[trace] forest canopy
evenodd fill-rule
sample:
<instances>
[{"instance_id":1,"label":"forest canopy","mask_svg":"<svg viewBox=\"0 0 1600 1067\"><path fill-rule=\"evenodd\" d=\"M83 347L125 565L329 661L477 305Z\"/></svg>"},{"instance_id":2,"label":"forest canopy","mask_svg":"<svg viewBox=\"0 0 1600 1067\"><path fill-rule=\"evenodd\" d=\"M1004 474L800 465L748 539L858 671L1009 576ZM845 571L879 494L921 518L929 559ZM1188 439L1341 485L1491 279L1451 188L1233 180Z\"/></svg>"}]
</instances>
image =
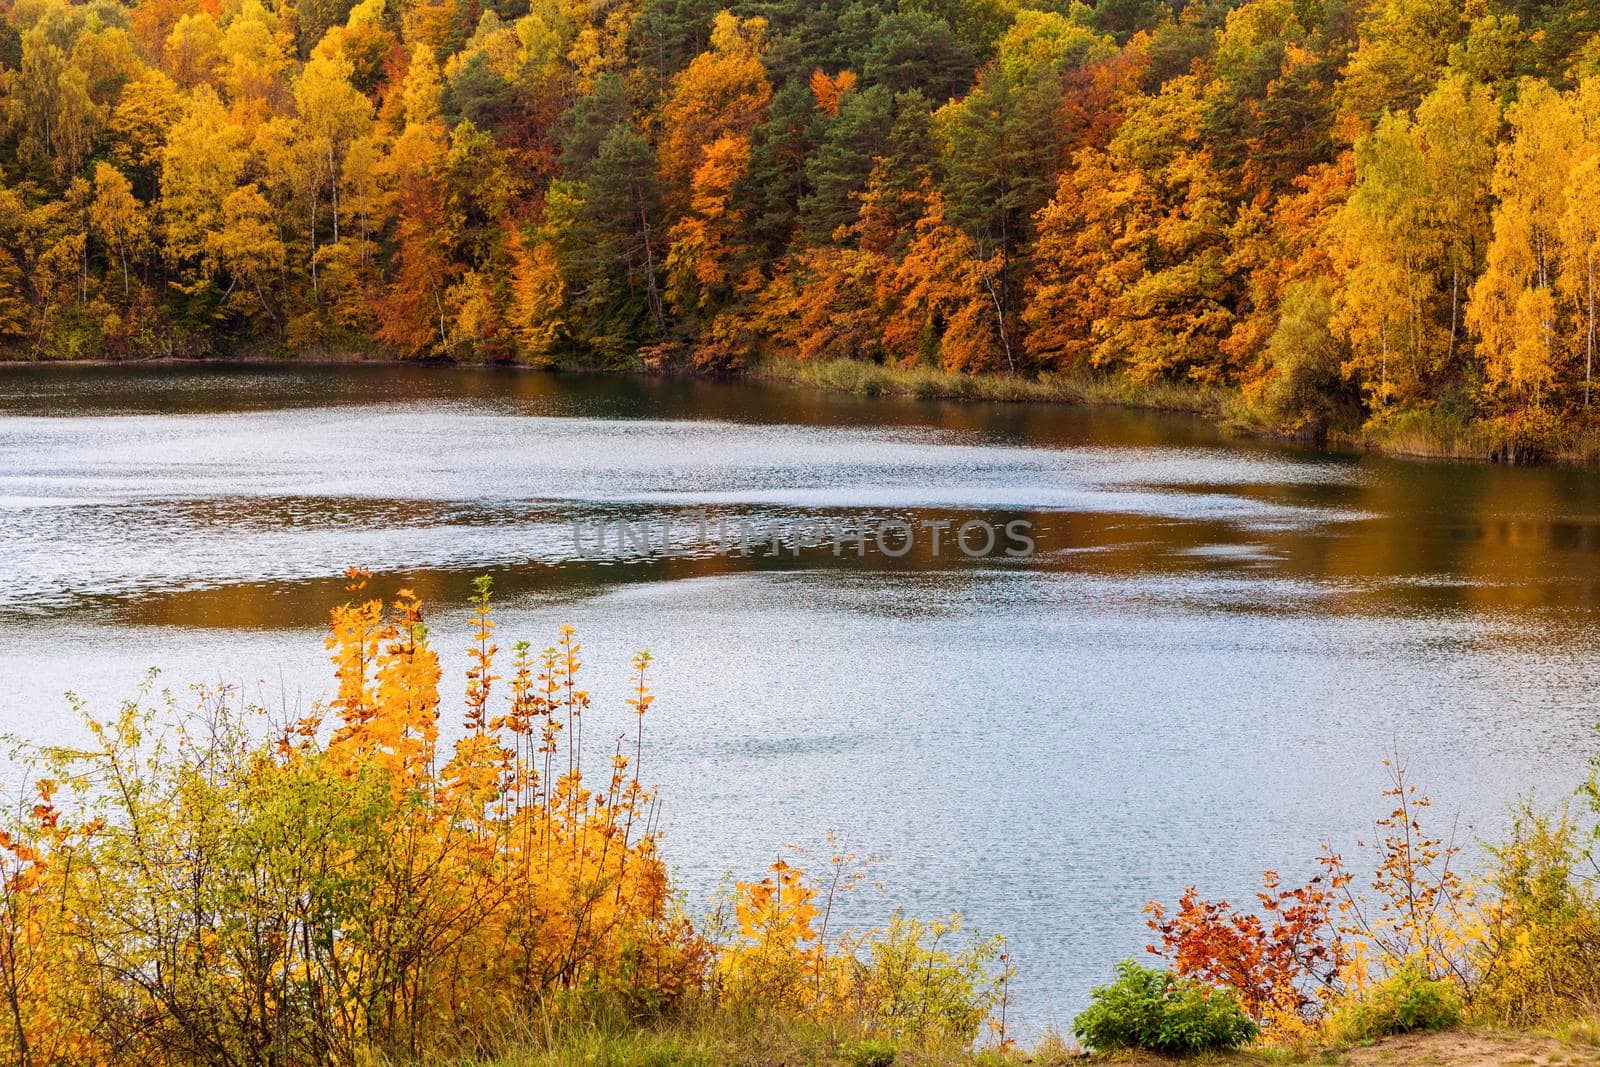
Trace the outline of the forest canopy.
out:
<instances>
[{"instance_id":1,"label":"forest canopy","mask_svg":"<svg viewBox=\"0 0 1600 1067\"><path fill-rule=\"evenodd\" d=\"M1530 451L1586 419L1594 389L1600 226L1600 9L1562 0L1100 0L745 0L279 0L9 0L0 6L0 350L22 359L359 350L397 357L736 371L754 359L848 358L961 372L1101 374L1141 383L1184 380L1236 389L1254 417L1280 431L1314 433L1423 415L1478 421Z\"/></svg>"}]
</instances>

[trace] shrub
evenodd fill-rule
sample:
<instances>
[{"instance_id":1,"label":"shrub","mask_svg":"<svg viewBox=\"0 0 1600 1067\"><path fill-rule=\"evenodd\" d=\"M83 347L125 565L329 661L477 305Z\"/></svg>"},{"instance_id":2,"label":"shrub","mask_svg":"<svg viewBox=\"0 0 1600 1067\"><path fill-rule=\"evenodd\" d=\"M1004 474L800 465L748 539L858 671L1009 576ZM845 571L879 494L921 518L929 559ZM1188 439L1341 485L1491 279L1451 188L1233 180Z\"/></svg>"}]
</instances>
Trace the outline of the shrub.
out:
<instances>
[{"instance_id":1,"label":"shrub","mask_svg":"<svg viewBox=\"0 0 1600 1067\"><path fill-rule=\"evenodd\" d=\"M852 960L851 1000L862 1005L872 1026L878 1031L930 1045L966 1046L972 1043L999 996L1006 974L994 979L989 968L1001 952L1001 940L965 931L961 915L930 922L897 914L865 947L866 961Z\"/></svg>"},{"instance_id":2,"label":"shrub","mask_svg":"<svg viewBox=\"0 0 1600 1067\"><path fill-rule=\"evenodd\" d=\"M1472 999L1473 1014L1487 1022L1517 1027L1549 1026L1591 1010L1600 1000L1600 973L1592 963L1600 954L1600 903L1584 870L1592 860L1587 837L1565 812L1547 815L1525 807L1516 814L1508 840L1492 849L1490 882L1495 895L1494 906L1487 909L1484 937L1477 962L1482 977Z\"/></svg>"},{"instance_id":3,"label":"shrub","mask_svg":"<svg viewBox=\"0 0 1600 1067\"><path fill-rule=\"evenodd\" d=\"M844 1057L853 1067L892 1067L897 1057L897 1049L892 1043L883 1040L869 1039L845 1045L841 1050Z\"/></svg>"},{"instance_id":4,"label":"shrub","mask_svg":"<svg viewBox=\"0 0 1600 1067\"><path fill-rule=\"evenodd\" d=\"M1074 1035L1096 1051L1136 1049L1166 1054L1183 1054L1235 1048L1257 1038L1260 1030L1231 992L1210 988L1198 980L1177 978L1166 971L1143 967L1129 959L1118 965L1115 982L1092 990L1090 1006L1074 1019Z\"/></svg>"},{"instance_id":5,"label":"shrub","mask_svg":"<svg viewBox=\"0 0 1600 1067\"><path fill-rule=\"evenodd\" d=\"M165 735L154 712L130 704L112 724L92 723L89 748L45 751L39 801L0 834L0 937L25 945L26 970L0 963L15 1002L1 1046L24 1050L22 1062L96 1062L117 1050L136 1062L357 1062L372 1050L403 1053L552 999L622 1002L637 1014L662 1010L700 985L709 950L675 911L651 816L654 793L635 776L650 697L643 653L631 681L634 737L597 783L584 775L578 721L589 699L577 686L580 650L569 629L543 654L518 644L503 715L490 714L494 648L486 582L480 589L468 678L466 735L450 749L438 744L439 667L416 600L403 591L391 609L375 598L335 608L326 645L336 666L337 698L311 716L270 731L223 690L209 694L200 713Z\"/></svg>"},{"instance_id":6,"label":"shrub","mask_svg":"<svg viewBox=\"0 0 1600 1067\"><path fill-rule=\"evenodd\" d=\"M647 652L635 658L626 700L630 731L595 776L583 765L582 726L596 714L580 682L581 648L569 627L542 653L521 642L500 675L487 579L481 580L471 622L464 729L453 745L440 742L440 664L416 597L357 599L334 609L325 645L335 666L336 697L300 720L270 724L224 689L204 694L200 713L164 727L176 710L128 704L112 722L90 722L87 747L34 750L33 794L0 830L0 1063L366 1063L459 1051L476 1057L521 1030L546 1036L691 1018L720 991L730 1024L757 1013L765 1037L781 1022L828 1023L831 1033L896 1041L904 1047L970 1047L1009 975L994 940L964 935L958 924L900 919L865 937L829 932L834 895L855 883L854 856L837 849L825 882L781 861L770 877L738 886L726 940L711 941L679 911L658 845L656 794L638 776L651 706ZM642 1045L623 1062L725 1062L725 1057ZM352 593L364 588L366 574L352 571Z\"/></svg>"},{"instance_id":7,"label":"shrub","mask_svg":"<svg viewBox=\"0 0 1600 1067\"><path fill-rule=\"evenodd\" d=\"M1374 866L1370 897L1358 897L1349 887L1355 877L1335 855L1326 858L1336 886L1346 894L1346 934L1364 945L1365 958L1378 965L1378 973L1386 976L1411 965L1427 978L1448 978L1470 995L1477 977L1474 959L1482 932L1478 882L1459 874L1461 847L1455 843L1454 830L1436 832L1423 818L1433 802L1412 783L1397 753L1383 760L1390 782L1381 795L1393 810L1373 823L1379 837L1372 842ZM1368 967L1363 965L1344 988L1357 993L1363 988Z\"/></svg>"},{"instance_id":8,"label":"shrub","mask_svg":"<svg viewBox=\"0 0 1600 1067\"><path fill-rule=\"evenodd\" d=\"M1337 1012L1330 1027L1336 1041L1367 1040L1390 1035L1421 1030L1441 1030L1460 1024L1462 1003L1452 982L1428 978L1417 966L1407 965L1376 986L1367 997Z\"/></svg>"},{"instance_id":9,"label":"shrub","mask_svg":"<svg viewBox=\"0 0 1600 1067\"><path fill-rule=\"evenodd\" d=\"M1332 857L1323 857L1325 873L1296 888L1284 889L1276 871L1264 872L1262 892L1257 894L1259 913L1245 912L1223 901L1204 901L1193 886L1185 891L1175 912L1155 901L1147 906L1150 928L1161 937L1161 945L1148 948L1170 963L1175 973L1234 991L1250 1016L1276 1029L1298 1025L1320 1013L1324 1000L1349 962L1349 950L1337 927L1337 902Z\"/></svg>"},{"instance_id":10,"label":"shrub","mask_svg":"<svg viewBox=\"0 0 1600 1067\"><path fill-rule=\"evenodd\" d=\"M827 922L836 894L859 880L849 868L855 857L837 854L822 879L780 859L762 881L736 884L732 898L704 926L716 947L715 973L722 1001L742 1013L796 1015L842 1023L868 1034L928 1050L969 1048L995 1007L1002 1006L1003 986L1010 976L999 937L983 937L966 929L960 915L932 922L895 914L884 928L865 934L828 935Z\"/></svg>"}]
</instances>

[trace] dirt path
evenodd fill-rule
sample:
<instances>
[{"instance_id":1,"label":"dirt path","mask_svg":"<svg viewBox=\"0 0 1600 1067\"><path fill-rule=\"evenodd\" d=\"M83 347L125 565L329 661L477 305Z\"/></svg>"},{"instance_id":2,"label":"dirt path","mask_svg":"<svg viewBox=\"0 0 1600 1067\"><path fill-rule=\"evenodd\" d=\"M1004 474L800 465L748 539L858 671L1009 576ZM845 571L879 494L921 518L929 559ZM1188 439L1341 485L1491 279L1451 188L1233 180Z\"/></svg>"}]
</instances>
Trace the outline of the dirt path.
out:
<instances>
[{"instance_id":1,"label":"dirt path","mask_svg":"<svg viewBox=\"0 0 1600 1067\"><path fill-rule=\"evenodd\" d=\"M1568 1067L1600 1067L1600 1048L1563 1042L1555 1039L1463 1029L1438 1033L1404 1035L1387 1039L1370 1047L1352 1050L1335 1061L1357 1067L1498 1067L1502 1065L1564 1065Z\"/></svg>"},{"instance_id":2,"label":"dirt path","mask_svg":"<svg viewBox=\"0 0 1600 1067\"><path fill-rule=\"evenodd\" d=\"M1387 1038L1368 1046L1337 1053L1316 1053L1303 1060L1249 1053L1203 1056L1181 1061L1144 1054L1089 1060L1127 1067L1171 1067L1176 1064L1198 1067L1286 1067L1292 1064L1325 1065L1332 1067L1600 1067L1600 1046L1539 1036L1466 1028L1436 1033L1420 1033Z\"/></svg>"}]
</instances>

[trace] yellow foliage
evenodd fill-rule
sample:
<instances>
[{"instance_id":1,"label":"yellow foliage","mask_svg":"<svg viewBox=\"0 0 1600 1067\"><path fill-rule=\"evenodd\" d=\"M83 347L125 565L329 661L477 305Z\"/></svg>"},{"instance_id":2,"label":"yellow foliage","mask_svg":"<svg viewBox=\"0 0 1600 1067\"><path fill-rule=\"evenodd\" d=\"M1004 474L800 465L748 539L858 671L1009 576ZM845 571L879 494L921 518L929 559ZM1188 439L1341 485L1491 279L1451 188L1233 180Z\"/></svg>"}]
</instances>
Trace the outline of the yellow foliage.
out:
<instances>
[{"instance_id":1,"label":"yellow foliage","mask_svg":"<svg viewBox=\"0 0 1600 1067\"><path fill-rule=\"evenodd\" d=\"M1472 1003L1472 1014L1488 1022L1522 1027L1547 1026L1588 1013L1600 999L1600 974L1593 965L1600 951L1600 901L1582 867L1593 867L1579 828L1566 813L1549 816L1526 809L1518 812L1507 840L1492 849L1494 861L1490 879L1495 895L1488 909L1478 963L1481 974Z\"/></svg>"},{"instance_id":2,"label":"yellow foliage","mask_svg":"<svg viewBox=\"0 0 1600 1067\"><path fill-rule=\"evenodd\" d=\"M736 884L735 917L741 939L728 947L718 959L717 972L729 997L736 1001L757 1000L781 1010L802 1008L816 993L816 983L820 980L824 954L814 923L819 914L814 902L817 890L803 879L803 873L779 858L772 866L770 874L758 882Z\"/></svg>"},{"instance_id":3,"label":"yellow foliage","mask_svg":"<svg viewBox=\"0 0 1600 1067\"><path fill-rule=\"evenodd\" d=\"M895 913L881 930L829 932L840 897L861 887L869 865L829 834L830 855L819 879L780 857L760 881L736 883L732 893L730 930L715 916L706 930L718 944L714 974L720 996L739 1010L772 1016L802 1016L848 1026L857 1032L930 1048L969 1047L988 1019L1002 1048L1007 1045L1004 1017L1006 986L1013 974L999 937L982 938L968 931L960 915L930 922Z\"/></svg>"},{"instance_id":4,"label":"yellow foliage","mask_svg":"<svg viewBox=\"0 0 1600 1067\"><path fill-rule=\"evenodd\" d=\"M761 880L739 885L725 944L705 936L676 907L658 845L656 794L640 777L645 725L653 709L648 652L635 656L626 704L631 723L600 776L585 775L582 738L592 699L580 683L582 648L569 626L542 652L519 641L507 672L499 674L488 581L476 583L463 735L450 747L439 743L439 663L417 597L402 589L392 603L359 596L333 610L326 641L337 684L332 700L298 721L265 723L226 689L200 691L200 711L170 730L155 727L176 712L128 703L112 722L89 721L89 746L38 750L35 801L0 827L0 1053L16 1063L366 1063L425 1050L522 1019L549 1025L606 1012L641 1021L705 996L786 1016L850 1022L858 1031L933 1045L970 1044L1008 976L988 977L999 942L968 937L956 945L960 922L925 924L896 917L880 935L829 935L834 902L863 878L855 857L836 846L823 884L782 860ZM351 569L349 592L363 593L369 575Z\"/></svg>"},{"instance_id":5,"label":"yellow foliage","mask_svg":"<svg viewBox=\"0 0 1600 1067\"><path fill-rule=\"evenodd\" d=\"M402 590L392 607L370 598L335 608L327 640L338 684L333 703L260 743L226 691L207 695L200 718L181 731L175 748L156 738L132 704L112 726L93 726L94 748L46 752L55 779L39 783L40 803L0 838L0 981L19 1006L5 1037L49 1060L93 1061L117 1046L143 1063L178 1062L195 1047L247 1061L355 1062L374 1049L414 1049L429 1039L574 997L619 999L633 1010L659 1010L698 987L707 964L706 945L671 905L667 873L657 853L653 794L636 776L650 696L645 655L637 659L630 706L636 725L632 755L616 754L602 785L591 787L584 776L578 726L590 699L577 685L580 647L569 628L537 658L519 644L505 715L490 716L495 654L486 582L478 589L465 735L438 767L439 666L416 597ZM53 805L57 778L72 788L82 817L69 819ZM334 716L332 735L322 743L324 713ZM352 571L352 592L362 589L366 575Z\"/></svg>"}]
</instances>

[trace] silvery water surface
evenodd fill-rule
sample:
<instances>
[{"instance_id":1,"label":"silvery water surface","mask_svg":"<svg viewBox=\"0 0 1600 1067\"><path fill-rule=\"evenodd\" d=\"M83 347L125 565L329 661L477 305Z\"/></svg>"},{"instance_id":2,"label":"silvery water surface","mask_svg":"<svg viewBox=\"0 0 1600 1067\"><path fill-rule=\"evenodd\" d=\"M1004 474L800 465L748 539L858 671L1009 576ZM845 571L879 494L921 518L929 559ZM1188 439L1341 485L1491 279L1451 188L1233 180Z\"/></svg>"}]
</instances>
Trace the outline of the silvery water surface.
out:
<instances>
[{"instance_id":1,"label":"silvery water surface","mask_svg":"<svg viewBox=\"0 0 1600 1067\"><path fill-rule=\"evenodd\" d=\"M227 682L274 709L306 708L330 691L319 629L351 563L372 567L379 590L410 586L431 603L448 678L464 669L465 601L475 574L496 579L503 648L520 636L544 645L563 621L579 627L597 706L586 737L627 728L623 678L630 654L647 646L659 661L644 771L665 796L666 853L693 907L705 902L725 870L754 876L791 842L814 845L834 826L852 849L883 856L876 876L887 888L853 900L850 919L870 923L893 901L923 915L962 910L981 930L1005 932L1020 971L1013 1009L1027 1028L1068 1024L1092 985L1148 941L1141 907L1195 882L1210 894L1245 900L1264 867L1303 877L1323 841L1350 854L1379 807L1383 754L1395 746L1464 840L1494 831L1519 794L1560 801L1582 778L1595 741L1600 549L1600 474L1355 457L1230 439L1187 417L1051 406L965 405L828 396L782 388L434 368L289 366L4 368L0 379L0 729L52 741L83 736L63 694L70 688L103 715L135 691L149 666L184 701L189 682ZM1038 552L1030 559L810 551L739 557L706 545L665 558L575 548L572 521L695 521L702 515L761 522L801 519L1032 522Z\"/></svg>"}]
</instances>

